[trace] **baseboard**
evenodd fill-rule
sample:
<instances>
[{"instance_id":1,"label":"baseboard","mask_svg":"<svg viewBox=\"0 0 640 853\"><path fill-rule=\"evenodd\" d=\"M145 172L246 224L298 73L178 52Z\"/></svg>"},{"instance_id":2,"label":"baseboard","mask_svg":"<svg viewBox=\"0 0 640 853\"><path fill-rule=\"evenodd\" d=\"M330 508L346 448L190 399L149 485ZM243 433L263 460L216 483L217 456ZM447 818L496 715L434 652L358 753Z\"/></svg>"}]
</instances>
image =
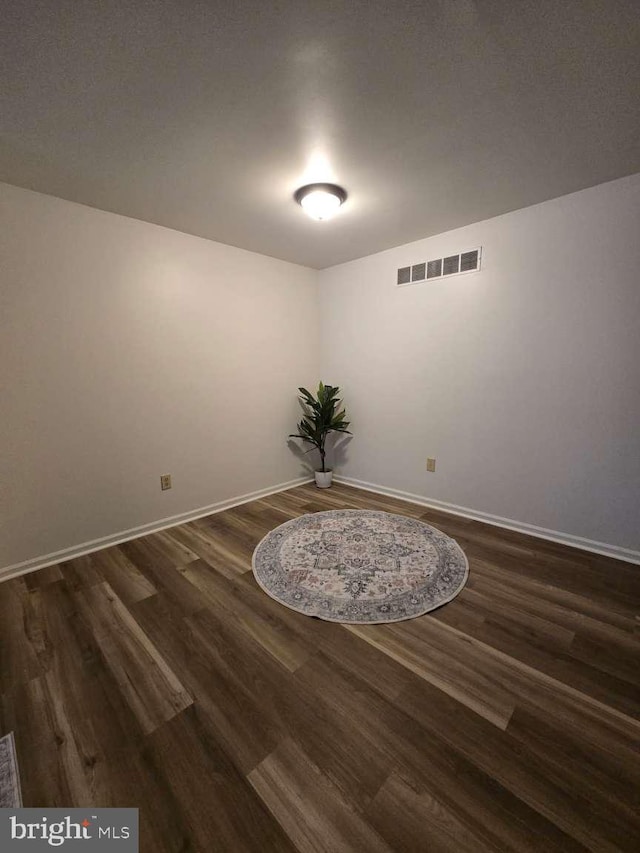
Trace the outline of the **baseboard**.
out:
<instances>
[{"instance_id":1,"label":"baseboard","mask_svg":"<svg viewBox=\"0 0 640 853\"><path fill-rule=\"evenodd\" d=\"M97 539L8 566L0 569L0 582L56 564L77 557L85 555L109 546L115 545L226 510L239 505L313 481L306 477L301 477L290 481L193 510L119 532Z\"/></svg>"},{"instance_id":2,"label":"baseboard","mask_svg":"<svg viewBox=\"0 0 640 853\"><path fill-rule=\"evenodd\" d=\"M390 488L343 476L334 477L334 481L379 494L397 498L416 504L522 533L635 564L640 564L640 552L593 540L540 527L513 519L505 518L487 513Z\"/></svg>"},{"instance_id":3,"label":"baseboard","mask_svg":"<svg viewBox=\"0 0 640 853\"><path fill-rule=\"evenodd\" d=\"M0 569L0 582L114 545L128 541L234 507L312 481L305 476L290 481L146 524L15 564ZM397 498L416 504L511 530L635 564L640 564L640 552L548 529L456 505L348 477L336 476L334 480L366 491Z\"/></svg>"}]
</instances>

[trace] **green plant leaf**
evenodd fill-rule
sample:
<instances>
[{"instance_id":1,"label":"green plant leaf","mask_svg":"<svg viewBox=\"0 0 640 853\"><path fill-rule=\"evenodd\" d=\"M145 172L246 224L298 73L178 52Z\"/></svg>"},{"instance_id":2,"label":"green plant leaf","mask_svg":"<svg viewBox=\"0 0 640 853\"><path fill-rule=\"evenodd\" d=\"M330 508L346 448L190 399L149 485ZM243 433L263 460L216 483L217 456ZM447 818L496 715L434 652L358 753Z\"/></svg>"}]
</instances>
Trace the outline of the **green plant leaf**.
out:
<instances>
[{"instance_id":1,"label":"green plant leaf","mask_svg":"<svg viewBox=\"0 0 640 853\"><path fill-rule=\"evenodd\" d=\"M305 388L301 386L297 389L300 393L299 399L303 409L303 416L297 425L298 433L289 435L293 438L298 438L310 444L319 450L324 459L326 438L331 431L351 434L347 427L351 424L346 419L346 412L341 403L339 396L340 390L338 386L326 385L320 380L316 398Z\"/></svg>"}]
</instances>

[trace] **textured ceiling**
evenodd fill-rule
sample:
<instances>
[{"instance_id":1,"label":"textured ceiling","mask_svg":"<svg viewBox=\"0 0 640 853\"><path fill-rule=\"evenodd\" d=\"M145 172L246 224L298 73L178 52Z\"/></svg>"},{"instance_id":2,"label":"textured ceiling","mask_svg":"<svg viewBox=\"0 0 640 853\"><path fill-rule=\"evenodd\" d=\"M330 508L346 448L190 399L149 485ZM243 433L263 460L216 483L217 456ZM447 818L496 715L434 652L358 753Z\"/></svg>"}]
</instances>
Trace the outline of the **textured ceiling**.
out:
<instances>
[{"instance_id":1,"label":"textured ceiling","mask_svg":"<svg viewBox=\"0 0 640 853\"><path fill-rule=\"evenodd\" d=\"M639 93L640 9L637 0L432 0L425 2L301 0L212 2L189 0L1 0L0 180L313 267L324 267L640 171ZM297 186L315 180L341 183L350 197L334 220L318 223L307 218L291 198Z\"/></svg>"}]
</instances>

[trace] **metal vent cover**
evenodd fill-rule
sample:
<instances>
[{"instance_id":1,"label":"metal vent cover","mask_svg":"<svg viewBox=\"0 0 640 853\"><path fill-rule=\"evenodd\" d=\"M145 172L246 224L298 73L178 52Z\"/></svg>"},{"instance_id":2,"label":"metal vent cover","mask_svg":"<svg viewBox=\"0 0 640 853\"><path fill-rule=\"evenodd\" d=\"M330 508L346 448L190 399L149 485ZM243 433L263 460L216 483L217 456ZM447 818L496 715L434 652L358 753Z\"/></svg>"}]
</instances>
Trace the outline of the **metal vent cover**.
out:
<instances>
[{"instance_id":1,"label":"metal vent cover","mask_svg":"<svg viewBox=\"0 0 640 853\"><path fill-rule=\"evenodd\" d=\"M412 282L425 280L426 270L426 264L427 263L423 262L412 266L412 270L411 277Z\"/></svg>"},{"instance_id":2,"label":"metal vent cover","mask_svg":"<svg viewBox=\"0 0 640 853\"><path fill-rule=\"evenodd\" d=\"M459 272L460 264L460 255L454 255L443 258L443 275L450 275Z\"/></svg>"},{"instance_id":3,"label":"metal vent cover","mask_svg":"<svg viewBox=\"0 0 640 853\"><path fill-rule=\"evenodd\" d=\"M398 268L397 273L397 285L401 286L433 279L454 276L479 271L481 262L482 248L473 249L439 258L419 262L406 267Z\"/></svg>"},{"instance_id":4,"label":"metal vent cover","mask_svg":"<svg viewBox=\"0 0 640 853\"><path fill-rule=\"evenodd\" d=\"M460 272L476 271L479 266L479 249L468 251L460 254Z\"/></svg>"},{"instance_id":5,"label":"metal vent cover","mask_svg":"<svg viewBox=\"0 0 640 853\"><path fill-rule=\"evenodd\" d=\"M427 267L427 278L431 278L440 277L442 274L442 259L436 259L428 262Z\"/></svg>"},{"instance_id":6,"label":"metal vent cover","mask_svg":"<svg viewBox=\"0 0 640 853\"><path fill-rule=\"evenodd\" d=\"M397 271L397 284L400 285L410 283L411 279L411 267L407 266L408 267L399 268Z\"/></svg>"}]
</instances>

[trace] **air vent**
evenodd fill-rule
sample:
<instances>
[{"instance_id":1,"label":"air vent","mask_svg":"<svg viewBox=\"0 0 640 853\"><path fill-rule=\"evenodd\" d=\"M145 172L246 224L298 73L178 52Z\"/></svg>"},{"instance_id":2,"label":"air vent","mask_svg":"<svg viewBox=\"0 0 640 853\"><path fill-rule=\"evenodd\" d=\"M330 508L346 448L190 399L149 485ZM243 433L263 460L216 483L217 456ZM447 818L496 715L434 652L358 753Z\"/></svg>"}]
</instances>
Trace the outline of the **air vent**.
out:
<instances>
[{"instance_id":1,"label":"air vent","mask_svg":"<svg viewBox=\"0 0 640 853\"><path fill-rule=\"evenodd\" d=\"M397 270L397 285L403 285L468 273L479 271L482 252L481 248L470 250L441 258L424 261Z\"/></svg>"},{"instance_id":2,"label":"air vent","mask_svg":"<svg viewBox=\"0 0 640 853\"><path fill-rule=\"evenodd\" d=\"M406 267L402 268L399 268L397 272L397 284L400 285L410 283L411 279L411 267Z\"/></svg>"},{"instance_id":3,"label":"air vent","mask_svg":"<svg viewBox=\"0 0 640 853\"><path fill-rule=\"evenodd\" d=\"M427 263L423 262L412 266L412 271L411 278L412 282L421 281L425 279L426 264Z\"/></svg>"},{"instance_id":4,"label":"air vent","mask_svg":"<svg viewBox=\"0 0 640 853\"><path fill-rule=\"evenodd\" d=\"M459 272L460 259L458 254L453 256L445 257L443 260L443 275L450 275Z\"/></svg>"},{"instance_id":5,"label":"air vent","mask_svg":"<svg viewBox=\"0 0 640 853\"><path fill-rule=\"evenodd\" d=\"M427 267L427 278L429 279L442 276L442 259L437 260L433 260L428 262Z\"/></svg>"},{"instance_id":6,"label":"air vent","mask_svg":"<svg viewBox=\"0 0 640 853\"><path fill-rule=\"evenodd\" d=\"M479 265L479 250L475 250L463 253L460 255L460 272L468 272L477 270Z\"/></svg>"}]
</instances>

